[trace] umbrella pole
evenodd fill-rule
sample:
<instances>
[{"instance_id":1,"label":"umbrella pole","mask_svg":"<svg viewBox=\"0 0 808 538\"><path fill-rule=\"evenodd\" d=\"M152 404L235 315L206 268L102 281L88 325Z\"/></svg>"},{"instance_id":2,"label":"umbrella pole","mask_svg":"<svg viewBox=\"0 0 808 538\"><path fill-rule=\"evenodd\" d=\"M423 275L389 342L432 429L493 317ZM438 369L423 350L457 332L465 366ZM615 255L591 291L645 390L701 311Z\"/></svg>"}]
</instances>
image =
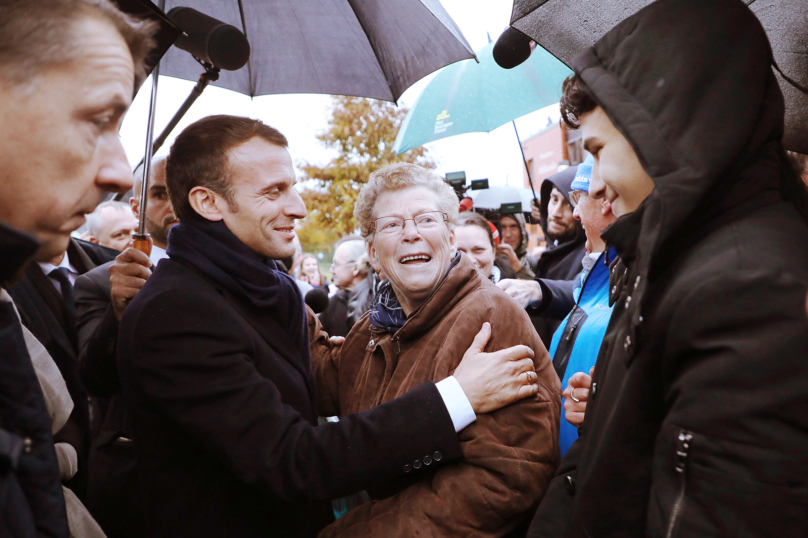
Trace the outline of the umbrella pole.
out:
<instances>
[{"instance_id":1,"label":"umbrella pole","mask_svg":"<svg viewBox=\"0 0 808 538\"><path fill-rule=\"evenodd\" d=\"M147 128L143 171L142 172L142 177L140 199L138 207L139 217L137 232L133 236L133 244L134 248L150 255L152 242L149 235L146 231L146 214L148 199L148 185L151 178L152 148L153 144L154 124L156 108L156 102L159 74L159 62L152 71L153 78L151 92Z\"/></svg>"},{"instance_id":2,"label":"umbrella pole","mask_svg":"<svg viewBox=\"0 0 808 538\"><path fill-rule=\"evenodd\" d=\"M519 146L525 168L533 196L536 207L540 207L539 202L536 196L535 190L533 185L532 180L530 169L525 157L523 149L516 125L514 119L512 122Z\"/></svg>"}]
</instances>

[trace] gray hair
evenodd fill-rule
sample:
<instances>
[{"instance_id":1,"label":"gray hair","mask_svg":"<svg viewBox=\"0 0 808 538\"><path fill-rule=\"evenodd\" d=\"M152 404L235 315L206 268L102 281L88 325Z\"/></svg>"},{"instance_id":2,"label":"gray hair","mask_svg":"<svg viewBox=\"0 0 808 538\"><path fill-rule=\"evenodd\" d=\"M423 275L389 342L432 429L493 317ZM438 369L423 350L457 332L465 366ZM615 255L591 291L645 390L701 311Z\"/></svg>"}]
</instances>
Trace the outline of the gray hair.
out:
<instances>
[{"instance_id":1,"label":"gray hair","mask_svg":"<svg viewBox=\"0 0 808 538\"><path fill-rule=\"evenodd\" d=\"M358 237L352 236L337 243L337 249L345 247L346 257L345 263L355 263L358 270L361 275L367 275L370 269L365 241Z\"/></svg>"},{"instance_id":2,"label":"gray hair","mask_svg":"<svg viewBox=\"0 0 808 538\"><path fill-rule=\"evenodd\" d=\"M454 229L459 211L459 202L454 190L433 171L418 165L407 163L395 163L384 167L372 173L368 182L361 190L354 210L354 216L358 223L362 237L369 243L373 240L371 229L374 218L374 207L379 196L385 192L402 190L411 187L422 186L431 189L435 193L439 209L448 216L447 224L450 230Z\"/></svg>"},{"instance_id":3,"label":"gray hair","mask_svg":"<svg viewBox=\"0 0 808 538\"><path fill-rule=\"evenodd\" d=\"M146 80L146 58L155 46L154 38L159 25L153 21L139 19L124 13L108 0L23 0L17 1L1 0L0 5L0 72L3 78L24 89L32 89L40 70L49 65L60 64L76 59L82 52L76 41L76 23L87 18L93 18L110 23L118 31L128 47L133 59L136 81Z\"/></svg>"},{"instance_id":4,"label":"gray hair","mask_svg":"<svg viewBox=\"0 0 808 538\"><path fill-rule=\"evenodd\" d=\"M100 235L102 225L101 214L105 208L113 208L119 210L132 211L129 205L123 202L110 200L103 202L96 207L94 211L86 216L85 231L96 238Z\"/></svg>"},{"instance_id":5,"label":"gray hair","mask_svg":"<svg viewBox=\"0 0 808 538\"><path fill-rule=\"evenodd\" d=\"M134 179L132 191L132 198L139 201L141 197L141 189L143 177L142 178L144 163L142 163L134 170ZM164 175L167 161L167 156L161 156L152 158L151 175L152 179L160 170Z\"/></svg>"}]
</instances>

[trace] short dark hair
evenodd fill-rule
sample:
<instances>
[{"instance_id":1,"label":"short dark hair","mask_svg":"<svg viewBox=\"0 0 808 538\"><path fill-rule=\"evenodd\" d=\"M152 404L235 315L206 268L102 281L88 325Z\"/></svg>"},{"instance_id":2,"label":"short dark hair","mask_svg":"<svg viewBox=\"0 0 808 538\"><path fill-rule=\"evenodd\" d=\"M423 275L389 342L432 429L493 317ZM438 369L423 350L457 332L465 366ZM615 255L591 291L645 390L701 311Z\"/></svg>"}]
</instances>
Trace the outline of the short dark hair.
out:
<instances>
[{"instance_id":1,"label":"short dark hair","mask_svg":"<svg viewBox=\"0 0 808 538\"><path fill-rule=\"evenodd\" d=\"M196 215L188 199L190 191L197 186L205 187L218 194L226 200L233 212L238 210L228 176L228 151L256 137L260 137L269 143L284 148L288 147L287 139L282 133L258 120L249 118L226 115L216 115L203 118L185 128L175 140L171 148L166 167L166 184L174 212L179 220L188 220Z\"/></svg>"},{"instance_id":2,"label":"short dark hair","mask_svg":"<svg viewBox=\"0 0 808 538\"><path fill-rule=\"evenodd\" d=\"M146 58L156 45L154 38L159 26L153 21L140 19L122 12L108 0L28 0L16 1L2 0L0 4L0 74L15 85L24 85L35 80L40 70L47 66L66 62L78 57L83 52L75 44L75 24L88 17L108 22L115 27L126 43L133 59L136 80L144 80L146 75Z\"/></svg>"},{"instance_id":3,"label":"short dark hair","mask_svg":"<svg viewBox=\"0 0 808 538\"><path fill-rule=\"evenodd\" d=\"M477 226L485 230L486 232L492 248L496 247L491 227L488 220L476 213L469 211L459 213L457 222L457 226Z\"/></svg>"},{"instance_id":4,"label":"short dark hair","mask_svg":"<svg viewBox=\"0 0 808 538\"><path fill-rule=\"evenodd\" d=\"M562 96L560 102L560 108L561 116L565 124L571 129L578 129L580 126L580 116L595 109L598 105L577 75L573 74L568 76L563 82L562 91Z\"/></svg>"}]
</instances>

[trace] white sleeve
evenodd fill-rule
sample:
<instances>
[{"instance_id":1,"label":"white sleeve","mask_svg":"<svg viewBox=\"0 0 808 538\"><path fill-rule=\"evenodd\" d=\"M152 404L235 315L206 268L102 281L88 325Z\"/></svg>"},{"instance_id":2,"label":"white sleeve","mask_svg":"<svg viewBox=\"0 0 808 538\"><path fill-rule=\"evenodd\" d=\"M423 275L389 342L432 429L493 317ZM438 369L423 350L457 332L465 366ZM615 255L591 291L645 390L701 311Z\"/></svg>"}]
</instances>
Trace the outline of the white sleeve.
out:
<instances>
[{"instance_id":1,"label":"white sleeve","mask_svg":"<svg viewBox=\"0 0 808 538\"><path fill-rule=\"evenodd\" d=\"M453 376L451 376L435 384L451 417L456 432L459 432L476 420L476 415L468 399L459 383Z\"/></svg>"}]
</instances>

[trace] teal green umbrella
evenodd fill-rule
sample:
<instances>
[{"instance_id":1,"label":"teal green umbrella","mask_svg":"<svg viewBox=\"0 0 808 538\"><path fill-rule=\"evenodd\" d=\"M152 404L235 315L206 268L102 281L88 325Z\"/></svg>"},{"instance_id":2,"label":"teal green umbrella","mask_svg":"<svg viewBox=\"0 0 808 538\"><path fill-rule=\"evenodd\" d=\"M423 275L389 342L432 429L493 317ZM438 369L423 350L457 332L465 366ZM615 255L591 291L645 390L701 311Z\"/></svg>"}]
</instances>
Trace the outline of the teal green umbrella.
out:
<instances>
[{"instance_id":1,"label":"teal green umbrella","mask_svg":"<svg viewBox=\"0 0 808 538\"><path fill-rule=\"evenodd\" d=\"M478 52L479 64L472 60L464 60L445 67L431 80L408 113L396 138L394 149L397 153L402 153L429 142L461 134L473 132L489 132L513 120L559 101L562 81L573 72L564 64L541 47L537 47L526 61L510 70L503 69L495 63L492 53L494 43L489 43Z\"/></svg>"}]
</instances>

